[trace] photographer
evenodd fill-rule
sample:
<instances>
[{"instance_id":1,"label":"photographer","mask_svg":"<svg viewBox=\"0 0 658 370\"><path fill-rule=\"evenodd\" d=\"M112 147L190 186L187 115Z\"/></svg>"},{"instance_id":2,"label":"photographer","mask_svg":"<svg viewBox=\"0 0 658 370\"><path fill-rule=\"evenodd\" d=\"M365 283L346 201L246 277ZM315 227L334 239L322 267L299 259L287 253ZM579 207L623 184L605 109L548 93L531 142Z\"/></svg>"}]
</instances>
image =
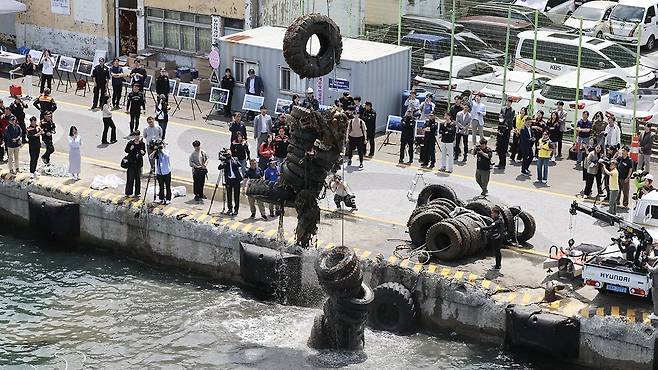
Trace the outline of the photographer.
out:
<instances>
[{"instance_id":1,"label":"photographer","mask_svg":"<svg viewBox=\"0 0 658 370\"><path fill-rule=\"evenodd\" d=\"M644 172L639 174L634 174L635 179L636 193L636 199L641 199L645 195L655 190L653 186L653 175Z\"/></svg>"},{"instance_id":2,"label":"photographer","mask_svg":"<svg viewBox=\"0 0 658 370\"><path fill-rule=\"evenodd\" d=\"M481 137L479 146L475 148L476 152L476 173L475 175L476 181L481 188L481 195L485 197L488 193L488 185L490 177L491 165L491 161L493 153L492 150L487 147L487 140Z\"/></svg>"},{"instance_id":3,"label":"photographer","mask_svg":"<svg viewBox=\"0 0 658 370\"><path fill-rule=\"evenodd\" d=\"M355 202L355 197L352 193L347 183L338 175L334 175L330 182L330 189L335 193L334 200L338 210L342 209L342 203L344 202L346 206L351 208L351 211L356 211L357 209Z\"/></svg>"},{"instance_id":4,"label":"photographer","mask_svg":"<svg viewBox=\"0 0 658 370\"><path fill-rule=\"evenodd\" d=\"M154 165L155 157L151 155L154 152L156 143L161 142L162 138L162 129L158 126L156 126L154 118L149 116L147 119L148 126L144 129L143 133L144 141L148 144L149 162L151 170L153 169Z\"/></svg>"},{"instance_id":5,"label":"photographer","mask_svg":"<svg viewBox=\"0 0 658 370\"><path fill-rule=\"evenodd\" d=\"M201 148L201 144L197 139L192 143L194 150L189 159L189 164L192 169L193 181L193 192L195 197L194 200L199 201L205 198L203 191L205 181L208 171L206 166L208 161L208 156Z\"/></svg>"},{"instance_id":6,"label":"photographer","mask_svg":"<svg viewBox=\"0 0 658 370\"><path fill-rule=\"evenodd\" d=\"M229 151L223 150L220 154L221 163L218 167L218 170L224 170L224 176L225 180L228 204L228 215L236 216L238 213L239 207L240 185L243 179L243 177L240 172L240 164L232 156Z\"/></svg>"},{"instance_id":7,"label":"photographer","mask_svg":"<svg viewBox=\"0 0 658 370\"><path fill-rule=\"evenodd\" d=\"M150 158L154 159L156 163L155 169L156 177L158 183L159 191L158 197L162 204L165 205L170 204L172 196L171 189L171 175L170 154L168 150L166 150L166 143L159 139L154 141L152 145L153 149L150 155Z\"/></svg>"},{"instance_id":8,"label":"photographer","mask_svg":"<svg viewBox=\"0 0 658 370\"><path fill-rule=\"evenodd\" d=\"M141 138L139 130L137 130L131 133L131 139L127 144L125 150L127 154L127 178L125 192L125 196L132 196L134 191L135 197L139 197L141 192L141 173L143 165L143 156L146 155L146 147Z\"/></svg>"}]
</instances>

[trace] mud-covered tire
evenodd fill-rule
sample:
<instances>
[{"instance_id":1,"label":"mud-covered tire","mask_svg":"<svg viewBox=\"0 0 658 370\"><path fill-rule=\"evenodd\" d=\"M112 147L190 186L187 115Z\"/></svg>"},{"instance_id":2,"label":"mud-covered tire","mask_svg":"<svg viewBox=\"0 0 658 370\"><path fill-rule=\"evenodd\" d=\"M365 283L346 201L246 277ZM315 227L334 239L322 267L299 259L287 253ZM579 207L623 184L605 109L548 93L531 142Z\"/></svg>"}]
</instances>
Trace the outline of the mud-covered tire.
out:
<instances>
[{"instance_id":1,"label":"mud-covered tire","mask_svg":"<svg viewBox=\"0 0 658 370\"><path fill-rule=\"evenodd\" d=\"M321 285L327 292L330 296L345 297L351 297L358 293L363 280L363 273L359 263L356 263L349 274L333 279L319 278Z\"/></svg>"},{"instance_id":2,"label":"mud-covered tire","mask_svg":"<svg viewBox=\"0 0 658 370\"><path fill-rule=\"evenodd\" d=\"M445 222L441 222L430 227L426 235L426 249L431 252L431 259L436 259L442 261L453 261L460 255L463 242L459 230L454 225Z\"/></svg>"},{"instance_id":3,"label":"mud-covered tire","mask_svg":"<svg viewBox=\"0 0 658 370\"><path fill-rule=\"evenodd\" d=\"M413 220L411 220L409 228L409 235L413 244L418 247L426 243L426 235L429 228L437 223L441 222L444 218L440 214L430 211L425 211L415 216Z\"/></svg>"},{"instance_id":4,"label":"mud-covered tire","mask_svg":"<svg viewBox=\"0 0 658 370\"><path fill-rule=\"evenodd\" d=\"M440 198L444 198L450 200L454 202L458 199L456 194L454 190L450 187L446 185L438 184L432 184L425 187L419 194L417 201L417 206L425 205L432 200Z\"/></svg>"},{"instance_id":5,"label":"mud-covered tire","mask_svg":"<svg viewBox=\"0 0 658 370\"><path fill-rule=\"evenodd\" d=\"M368 325L374 329L392 332L399 334L408 334L414 331L418 314L416 305L413 300L411 292L403 285L395 282L388 282L377 286L374 290L374 299L368 309Z\"/></svg>"},{"instance_id":6,"label":"mud-covered tire","mask_svg":"<svg viewBox=\"0 0 658 370\"><path fill-rule=\"evenodd\" d=\"M502 207L501 210L502 210L501 217L502 217L505 224L507 236L508 239L512 237L514 235L515 231L515 226L514 217L509 207Z\"/></svg>"},{"instance_id":7,"label":"mud-covered tire","mask_svg":"<svg viewBox=\"0 0 658 370\"><path fill-rule=\"evenodd\" d=\"M512 216L516 216L522 212L520 206L510 206L509 209L512 214Z\"/></svg>"},{"instance_id":8,"label":"mud-covered tire","mask_svg":"<svg viewBox=\"0 0 658 370\"><path fill-rule=\"evenodd\" d=\"M450 210L454 210L457 206L457 204L453 201L449 199L445 198L437 198L439 199L434 199L428 202L427 205L432 206L442 206L446 207Z\"/></svg>"},{"instance_id":9,"label":"mud-covered tire","mask_svg":"<svg viewBox=\"0 0 658 370\"><path fill-rule=\"evenodd\" d=\"M469 202L465 207L465 208L473 211L480 215L485 216L490 216L491 214L492 204L487 201L483 200L474 200L476 201Z\"/></svg>"},{"instance_id":10,"label":"mud-covered tire","mask_svg":"<svg viewBox=\"0 0 658 370\"><path fill-rule=\"evenodd\" d=\"M460 259L468 256L472 248L472 231L469 224L466 223L463 219L457 218L445 220L445 221L451 223L459 230L462 241L462 247L460 248L460 252L457 258Z\"/></svg>"},{"instance_id":11,"label":"mud-covered tire","mask_svg":"<svg viewBox=\"0 0 658 370\"><path fill-rule=\"evenodd\" d=\"M351 274L355 266L359 264L358 259L352 250L344 246L339 246L322 252L316 261L315 268L319 280L324 281L340 279Z\"/></svg>"},{"instance_id":12,"label":"mud-covered tire","mask_svg":"<svg viewBox=\"0 0 658 370\"><path fill-rule=\"evenodd\" d=\"M245 193L247 196L251 196L261 200L277 204L285 203L294 199L294 193L285 189L278 184L264 179L249 180Z\"/></svg>"},{"instance_id":13,"label":"mud-covered tire","mask_svg":"<svg viewBox=\"0 0 658 370\"><path fill-rule=\"evenodd\" d=\"M517 216L523 224L523 231L519 233L516 238L519 243L524 243L531 239L534 235L536 231L536 223L534 217L530 214L524 211L523 211Z\"/></svg>"},{"instance_id":14,"label":"mud-covered tire","mask_svg":"<svg viewBox=\"0 0 658 370\"><path fill-rule=\"evenodd\" d=\"M340 62L342 51L342 39L340 34L340 30L336 23L328 17L317 13L313 13L297 18L288 28L284 37L283 46L283 52L286 62L290 68L302 78L313 78L323 76L328 74L334 69L334 65ZM316 55L310 55L307 51L307 42L315 34L320 41L320 49Z\"/></svg>"}]
</instances>

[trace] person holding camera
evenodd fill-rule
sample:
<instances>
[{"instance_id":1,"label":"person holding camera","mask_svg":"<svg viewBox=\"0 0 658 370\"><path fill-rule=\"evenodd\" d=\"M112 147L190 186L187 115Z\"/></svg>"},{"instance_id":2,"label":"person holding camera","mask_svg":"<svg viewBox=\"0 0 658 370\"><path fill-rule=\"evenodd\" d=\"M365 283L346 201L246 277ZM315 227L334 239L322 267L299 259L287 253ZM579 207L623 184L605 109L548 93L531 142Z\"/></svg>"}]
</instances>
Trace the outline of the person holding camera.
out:
<instances>
[{"instance_id":1,"label":"person holding camera","mask_svg":"<svg viewBox=\"0 0 658 370\"><path fill-rule=\"evenodd\" d=\"M551 142L548 131L543 131L542 137L539 141L538 146L537 171L537 178L536 182L539 183L547 184L548 178L548 172L549 162L554 149L553 145Z\"/></svg>"},{"instance_id":2,"label":"person holding camera","mask_svg":"<svg viewBox=\"0 0 658 370\"><path fill-rule=\"evenodd\" d=\"M243 180L243 177L240 172L240 165L234 157L228 151L219 154L222 156L220 165L218 166L218 170L224 170L224 176L227 195L228 215L235 216L238 214L239 207L240 187Z\"/></svg>"},{"instance_id":3,"label":"person holding camera","mask_svg":"<svg viewBox=\"0 0 658 370\"><path fill-rule=\"evenodd\" d=\"M206 177L208 172L207 167L208 157L206 153L202 150L200 141L196 140L192 143L194 150L189 159L189 164L192 169L193 181L193 186L194 200L199 201L205 198L203 191Z\"/></svg>"},{"instance_id":4,"label":"person holding camera","mask_svg":"<svg viewBox=\"0 0 658 370\"><path fill-rule=\"evenodd\" d=\"M135 130L131 135L131 140L126 144L125 153L127 153L127 178L125 191L125 195L129 197L134 194L135 197L139 197L141 192L141 175L143 164L143 158L146 154L146 146L142 140L140 130Z\"/></svg>"},{"instance_id":5,"label":"person holding camera","mask_svg":"<svg viewBox=\"0 0 658 370\"><path fill-rule=\"evenodd\" d=\"M629 148L625 146L621 148L620 155L617 159L617 165L616 167L619 173L619 187L621 194L618 198L618 203L622 204L624 208L628 208L629 202L629 196L630 180L632 177L634 164L632 160L629 155Z\"/></svg>"},{"instance_id":6,"label":"person holding camera","mask_svg":"<svg viewBox=\"0 0 658 370\"><path fill-rule=\"evenodd\" d=\"M171 203L172 194L171 189L171 173L170 154L168 150L166 150L166 143L159 139L153 142L153 149L150 155L155 161L155 173L159 189L158 198L163 205L167 205Z\"/></svg>"},{"instance_id":7,"label":"person holding camera","mask_svg":"<svg viewBox=\"0 0 658 370\"><path fill-rule=\"evenodd\" d=\"M144 141L147 145L149 156L149 162L151 170L153 170L155 161L155 157L151 155L155 149L155 143L162 141L162 130L159 126L155 125L155 121L153 117L149 116L147 119L147 126L143 132Z\"/></svg>"},{"instance_id":8,"label":"person holding camera","mask_svg":"<svg viewBox=\"0 0 658 370\"><path fill-rule=\"evenodd\" d=\"M356 211L357 209L355 202L355 196L353 195L349 186L339 175L334 175L330 183L330 189L335 193L334 200L338 211L342 209L342 203L345 203L345 206L351 208L351 211Z\"/></svg>"},{"instance_id":9,"label":"person holding camera","mask_svg":"<svg viewBox=\"0 0 658 370\"><path fill-rule=\"evenodd\" d=\"M480 138L479 146L475 149L476 151L476 173L475 175L476 181L481 188L481 196L487 196L488 192L488 184L490 179L491 165L492 165L491 161L493 153L491 149L487 145L487 140L484 138Z\"/></svg>"},{"instance_id":10,"label":"person holding camera","mask_svg":"<svg viewBox=\"0 0 658 370\"><path fill-rule=\"evenodd\" d=\"M242 174L246 173L247 167L247 161L251 158L249 148L244 137L238 132L235 139L230 146L230 151L232 155L237 161L240 165L241 171Z\"/></svg>"}]
</instances>

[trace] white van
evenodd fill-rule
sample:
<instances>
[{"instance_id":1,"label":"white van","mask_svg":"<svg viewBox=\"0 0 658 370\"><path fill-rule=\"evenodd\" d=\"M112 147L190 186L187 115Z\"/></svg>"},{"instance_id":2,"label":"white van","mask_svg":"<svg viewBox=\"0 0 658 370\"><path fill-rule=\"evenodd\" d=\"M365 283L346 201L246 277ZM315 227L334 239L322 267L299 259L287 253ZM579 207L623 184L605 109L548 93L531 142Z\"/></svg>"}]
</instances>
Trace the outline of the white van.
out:
<instances>
[{"instance_id":1,"label":"white van","mask_svg":"<svg viewBox=\"0 0 658 370\"><path fill-rule=\"evenodd\" d=\"M619 0L619 4L614 8L610 16L610 24L608 32L603 36L607 39L633 45L637 45L639 34L638 25L642 24L641 44L651 51L655 46L655 42L658 35L658 18L657 16L658 0Z\"/></svg>"},{"instance_id":2,"label":"white van","mask_svg":"<svg viewBox=\"0 0 658 370\"><path fill-rule=\"evenodd\" d=\"M586 70L604 71L618 76L630 83L635 83L636 63L636 56L634 52L625 47L614 42L586 36L582 36L581 71ZM547 31L537 31L536 72L551 76L555 76L576 70L578 65L579 36L575 34L570 34ZM514 69L532 71L533 57L534 31L525 31L518 35L519 40L515 55ZM641 60L638 82L640 87L649 88L655 86L656 78L654 72Z\"/></svg>"}]
</instances>

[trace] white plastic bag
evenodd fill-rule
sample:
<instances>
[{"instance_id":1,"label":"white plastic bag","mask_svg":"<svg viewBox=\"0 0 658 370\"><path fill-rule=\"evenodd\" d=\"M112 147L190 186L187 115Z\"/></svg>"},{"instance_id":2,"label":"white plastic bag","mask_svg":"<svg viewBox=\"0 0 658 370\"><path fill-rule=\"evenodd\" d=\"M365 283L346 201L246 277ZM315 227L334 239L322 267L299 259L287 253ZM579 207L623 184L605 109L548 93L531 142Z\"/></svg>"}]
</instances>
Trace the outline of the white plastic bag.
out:
<instances>
[{"instance_id":1,"label":"white plastic bag","mask_svg":"<svg viewBox=\"0 0 658 370\"><path fill-rule=\"evenodd\" d=\"M118 188L118 187L126 184L125 180L124 180L113 174L111 174L104 176L100 175L96 175L93 179L89 187L96 190L102 190L108 188Z\"/></svg>"}]
</instances>

